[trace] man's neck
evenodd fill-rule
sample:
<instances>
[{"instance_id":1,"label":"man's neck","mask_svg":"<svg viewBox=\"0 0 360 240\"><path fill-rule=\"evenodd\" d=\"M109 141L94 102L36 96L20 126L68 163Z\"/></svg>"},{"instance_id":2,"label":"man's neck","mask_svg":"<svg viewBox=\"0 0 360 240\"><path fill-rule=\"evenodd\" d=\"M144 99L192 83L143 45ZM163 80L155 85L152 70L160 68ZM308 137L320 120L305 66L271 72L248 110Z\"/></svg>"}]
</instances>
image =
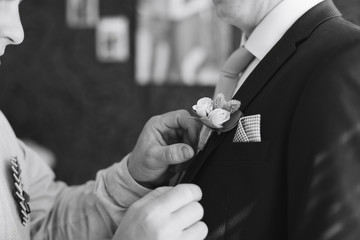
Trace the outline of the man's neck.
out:
<instances>
[{"instance_id":1,"label":"man's neck","mask_svg":"<svg viewBox=\"0 0 360 240\"><path fill-rule=\"evenodd\" d=\"M245 29L241 29L244 34L245 34L246 38L248 38L254 30L261 22L277 5L283 1L287 1L285 0L270 0L268 1L261 1L259 4L258 10L256 15L251 22L243 27ZM251 14L255 14L253 13L248 13Z\"/></svg>"}]
</instances>

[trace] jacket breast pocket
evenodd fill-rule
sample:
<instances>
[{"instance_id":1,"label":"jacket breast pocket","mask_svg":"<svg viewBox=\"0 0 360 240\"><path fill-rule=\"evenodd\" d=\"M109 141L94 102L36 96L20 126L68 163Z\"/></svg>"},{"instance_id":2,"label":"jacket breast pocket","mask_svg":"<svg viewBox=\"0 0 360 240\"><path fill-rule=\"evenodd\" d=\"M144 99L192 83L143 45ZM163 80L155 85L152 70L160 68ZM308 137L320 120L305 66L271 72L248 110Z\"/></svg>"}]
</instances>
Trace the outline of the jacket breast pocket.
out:
<instances>
[{"instance_id":1,"label":"jacket breast pocket","mask_svg":"<svg viewBox=\"0 0 360 240\"><path fill-rule=\"evenodd\" d=\"M269 146L269 142L247 142L231 143L225 144L219 148L217 152L223 156L219 156L219 158L224 163L235 163L233 162L242 163L247 163L245 164L254 163L259 163L268 162Z\"/></svg>"}]
</instances>

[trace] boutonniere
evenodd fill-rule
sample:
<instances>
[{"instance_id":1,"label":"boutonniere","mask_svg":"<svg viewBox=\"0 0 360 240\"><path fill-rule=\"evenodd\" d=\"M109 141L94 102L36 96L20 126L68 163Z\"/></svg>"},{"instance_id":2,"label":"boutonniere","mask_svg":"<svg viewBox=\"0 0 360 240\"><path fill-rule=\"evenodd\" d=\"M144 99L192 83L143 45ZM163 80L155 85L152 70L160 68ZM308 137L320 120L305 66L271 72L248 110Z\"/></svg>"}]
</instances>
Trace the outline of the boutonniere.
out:
<instances>
[{"instance_id":1,"label":"boutonniere","mask_svg":"<svg viewBox=\"0 0 360 240\"><path fill-rule=\"evenodd\" d=\"M225 132L233 128L237 123L239 117L236 117L235 121L231 121L233 115L241 116L243 114L239 110L241 104L239 100L234 100L226 101L224 96L221 92L213 99L206 97L202 98L197 101L197 104L192 107L194 112L199 120L211 130L216 131L220 134L221 132Z\"/></svg>"}]
</instances>

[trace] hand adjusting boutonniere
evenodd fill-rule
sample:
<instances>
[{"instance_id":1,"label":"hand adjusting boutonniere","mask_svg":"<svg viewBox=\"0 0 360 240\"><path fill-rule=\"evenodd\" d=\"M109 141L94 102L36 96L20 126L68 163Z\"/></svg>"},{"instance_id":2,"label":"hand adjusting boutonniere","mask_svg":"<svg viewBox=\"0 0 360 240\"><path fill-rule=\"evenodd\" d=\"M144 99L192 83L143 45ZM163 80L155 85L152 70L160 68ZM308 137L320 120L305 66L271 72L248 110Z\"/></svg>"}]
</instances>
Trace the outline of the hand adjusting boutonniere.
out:
<instances>
[{"instance_id":1,"label":"hand adjusting boutonniere","mask_svg":"<svg viewBox=\"0 0 360 240\"><path fill-rule=\"evenodd\" d=\"M196 105L192 107L198 118L206 127L202 129L202 131L200 134L199 144L199 148L201 151L212 131L217 131L218 134L228 131L235 127L238 123L239 118L243 115L239 109L241 104L239 100L234 100L226 101L224 95L220 93L212 100L211 98L205 97L198 100Z\"/></svg>"}]
</instances>

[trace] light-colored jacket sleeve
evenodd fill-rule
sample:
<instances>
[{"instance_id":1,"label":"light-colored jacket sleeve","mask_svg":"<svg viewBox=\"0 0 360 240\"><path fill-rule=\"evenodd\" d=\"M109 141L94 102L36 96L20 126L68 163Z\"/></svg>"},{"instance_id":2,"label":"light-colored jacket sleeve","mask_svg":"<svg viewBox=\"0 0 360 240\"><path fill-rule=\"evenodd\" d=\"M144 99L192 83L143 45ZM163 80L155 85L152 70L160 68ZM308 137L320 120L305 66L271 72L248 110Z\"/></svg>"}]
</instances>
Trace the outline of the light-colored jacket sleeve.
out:
<instances>
[{"instance_id":1,"label":"light-colored jacket sleeve","mask_svg":"<svg viewBox=\"0 0 360 240\"><path fill-rule=\"evenodd\" d=\"M113 235L122 219L128 207L134 202L149 192L150 190L142 187L133 180L128 171L127 166L127 157L118 163L98 172L95 181L90 181L83 185L75 186L68 186L62 182L54 181L55 176L53 172L43 160L39 159L36 153L27 147L22 143L20 143L25 153L25 166L29 190L31 211L31 239L36 240L66 240L70 239L79 240L93 240L112 239Z\"/></svg>"}]
</instances>

